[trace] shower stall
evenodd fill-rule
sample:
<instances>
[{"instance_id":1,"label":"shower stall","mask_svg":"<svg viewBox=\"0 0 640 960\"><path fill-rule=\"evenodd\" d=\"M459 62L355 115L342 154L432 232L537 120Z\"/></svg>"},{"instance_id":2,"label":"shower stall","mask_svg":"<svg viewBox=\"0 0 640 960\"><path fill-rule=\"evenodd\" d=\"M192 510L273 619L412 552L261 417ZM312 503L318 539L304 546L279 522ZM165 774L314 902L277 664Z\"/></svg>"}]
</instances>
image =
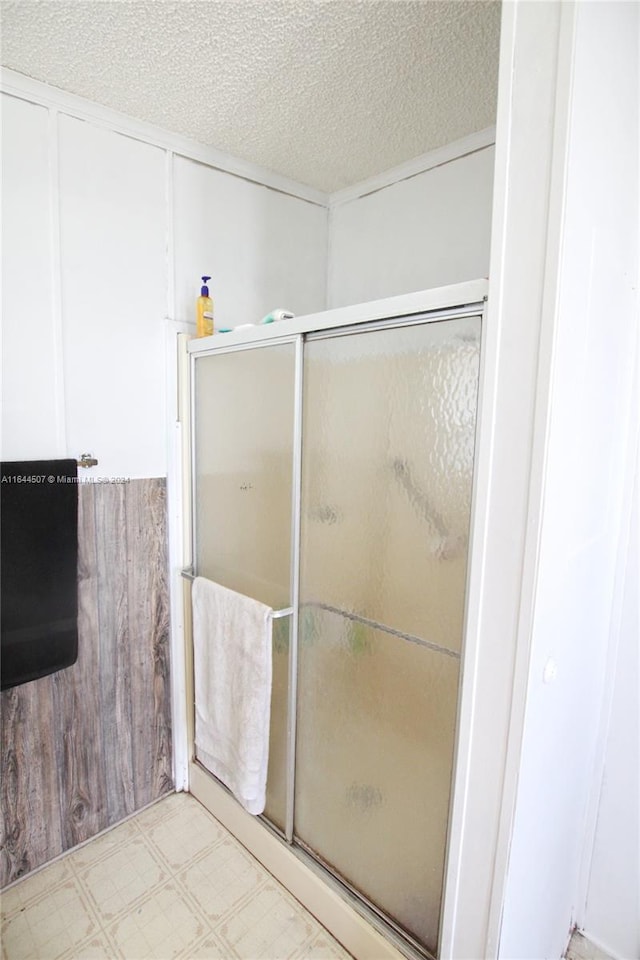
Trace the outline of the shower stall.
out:
<instances>
[{"instance_id":1,"label":"shower stall","mask_svg":"<svg viewBox=\"0 0 640 960\"><path fill-rule=\"evenodd\" d=\"M465 608L485 281L474 282L323 313L189 343L190 436L189 467L190 532L187 565L194 572L273 607L273 675L267 805L259 826L404 953L438 957L458 730L459 694L465 651ZM193 793L208 778L192 742ZM212 783L203 802L225 788Z\"/></svg>"}]
</instances>

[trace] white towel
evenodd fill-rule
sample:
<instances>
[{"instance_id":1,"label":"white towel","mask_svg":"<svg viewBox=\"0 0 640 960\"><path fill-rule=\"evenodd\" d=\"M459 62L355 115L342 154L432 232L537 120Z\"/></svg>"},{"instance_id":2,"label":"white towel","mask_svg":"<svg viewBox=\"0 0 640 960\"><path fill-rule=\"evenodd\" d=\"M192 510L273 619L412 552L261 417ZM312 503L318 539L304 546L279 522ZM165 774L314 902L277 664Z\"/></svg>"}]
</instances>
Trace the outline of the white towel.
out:
<instances>
[{"instance_id":1,"label":"white towel","mask_svg":"<svg viewBox=\"0 0 640 960\"><path fill-rule=\"evenodd\" d=\"M196 719L195 733L197 758L228 787L249 813L258 814L264 810L268 761L272 675L272 610L267 606L198 576L192 587Z\"/></svg>"}]
</instances>

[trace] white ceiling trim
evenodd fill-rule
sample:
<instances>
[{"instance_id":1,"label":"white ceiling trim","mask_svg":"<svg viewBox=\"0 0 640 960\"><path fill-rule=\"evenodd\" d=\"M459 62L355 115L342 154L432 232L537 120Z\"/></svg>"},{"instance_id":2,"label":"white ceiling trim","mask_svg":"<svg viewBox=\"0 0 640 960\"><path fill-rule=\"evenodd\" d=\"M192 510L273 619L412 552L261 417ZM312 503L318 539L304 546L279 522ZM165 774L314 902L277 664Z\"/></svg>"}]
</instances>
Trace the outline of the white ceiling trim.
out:
<instances>
[{"instance_id":1,"label":"white ceiling trim","mask_svg":"<svg viewBox=\"0 0 640 960\"><path fill-rule=\"evenodd\" d=\"M286 194L325 207L332 208L367 195L419 174L495 144L495 126L489 127L434 150L430 151L358 183L329 194L191 139L180 136L155 125L136 119L87 99L26 76L6 67L0 67L0 91L76 118L85 120L184 157Z\"/></svg>"},{"instance_id":2,"label":"white ceiling trim","mask_svg":"<svg viewBox=\"0 0 640 960\"><path fill-rule=\"evenodd\" d=\"M332 207L357 199L387 187L495 144L496 128L491 126L421 155L365 180L330 194L330 203Z\"/></svg>"},{"instance_id":3,"label":"white ceiling trim","mask_svg":"<svg viewBox=\"0 0 640 960\"><path fill-rule=\"evenodd\" d=\"M188 138L172 133L150 123L132 118L120 112L26 76L3 66L0 70L0 92L85 120L114 131L242 178L324 207L328 207L330 200L329 194L293 180L262 167Z\"/></svg>"}]
</instances>

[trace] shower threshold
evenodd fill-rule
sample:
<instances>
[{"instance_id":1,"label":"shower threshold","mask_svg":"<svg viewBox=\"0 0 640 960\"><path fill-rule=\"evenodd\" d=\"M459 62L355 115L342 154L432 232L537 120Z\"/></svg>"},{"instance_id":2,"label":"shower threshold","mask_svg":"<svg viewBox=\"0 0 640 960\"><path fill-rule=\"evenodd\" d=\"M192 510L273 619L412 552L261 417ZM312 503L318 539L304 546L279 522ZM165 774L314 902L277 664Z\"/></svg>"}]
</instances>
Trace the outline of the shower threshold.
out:
<instances>
[{"instance_id":1,"label":"shower threshold","mask_svg":"<svg viewBox=\"0 0 640 960\"><path fill-rule=\"evenodd\" d=\"M254 817L247 813L220 781L196 760L190 764L190 791L247 849L264 866L294 895L357 960L404 960L436 960L431 953L341 877L312 850L296 839L290 845L281 830L264 816Z\"/></svg>"}]
</instances>

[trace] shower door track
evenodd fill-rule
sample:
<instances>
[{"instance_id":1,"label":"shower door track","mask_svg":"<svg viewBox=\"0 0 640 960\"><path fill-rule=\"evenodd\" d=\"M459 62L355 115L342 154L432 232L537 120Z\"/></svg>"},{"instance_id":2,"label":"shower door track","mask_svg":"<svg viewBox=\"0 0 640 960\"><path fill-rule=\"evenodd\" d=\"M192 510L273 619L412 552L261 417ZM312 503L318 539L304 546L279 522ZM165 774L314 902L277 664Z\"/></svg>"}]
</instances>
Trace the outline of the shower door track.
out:
<instances>
[{"instance_id":1,"label":"shower door track","mask_svg":"<svg viewBox=\"0 0 640 960\"><path fill-rule=\"evenodd\" d=\"M417 960L436 960L429 951L359 890L342 877L332 866L321 857L309 846L294 836L294 848L303 861L313 865L330 882L347 897L357 911L377 928L385 936L395 942L404 956Z\"/></svg>"},{"instance_id":2,"label":"shower door track","mask_svg":"<svg viewBox=\"0 0 640 960\"><path fill-rule=\"evenodd\" d=\"M190 396L183 420L189 422L182 435L189 447L184 458L190 474L188 503L195 503L195 452L193 448L194 365L198 357L240 351L286 343L295 343L294 430L292 499L291 634L289 664L285 819L283 831L264 816L255 818L244 811L226 787L195 759L193 672L190 629L185 630L188 690L191 695L188 725L190 746L189 789L313 914L356 956L385 960L404 956L419 960L433 956L422 944L338 874L328 863L295 836L294 823L299 583L302 435L302 361L304 342L337 336L484 315L487 281L473 281L467 284L364 304L200 340L193 340L188 343ZM461 660L461 655L434 642L410 635L349 613L347 617ZM192 509L190 547L185 549L185 566L193 571L196 535L195 513ZM447 858L442 893L441 926L447 889ZM190 604L190 587L185 583L185 606ZM458 747L454 754L453 781L455 786ZM185 612L185 623L190 626L190 614ZM452 795L448 824L451 828Z\"/></svg>"}]
</instances>

